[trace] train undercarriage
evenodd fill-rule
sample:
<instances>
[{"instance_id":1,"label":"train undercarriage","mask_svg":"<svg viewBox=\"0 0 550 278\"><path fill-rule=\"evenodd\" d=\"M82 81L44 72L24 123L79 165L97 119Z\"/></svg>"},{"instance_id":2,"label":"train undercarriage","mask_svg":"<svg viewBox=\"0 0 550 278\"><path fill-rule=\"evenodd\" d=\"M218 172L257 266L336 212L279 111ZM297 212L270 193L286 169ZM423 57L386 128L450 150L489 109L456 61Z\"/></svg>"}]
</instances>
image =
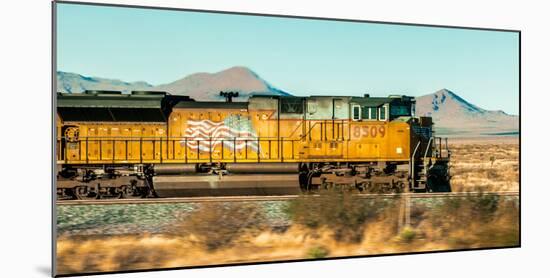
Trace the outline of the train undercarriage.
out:
<instances>
[{"instance_id":1,"label":"train undercarriage","mask_svg":"<svg viewBox=\"0 0 550 278\"><path fill-rule=\"evenodd\" d=\"M215 163L193 164L142 164L120 165L60 165L57 177L57 200L78 199L122 199L172 197L249 195L280 195L306 193L314 193L320 190L344 190L356 192L360 194L378 193L425 192L450 192L450 186L447 162L439 160L434 163L382 162L359 162L347 163L339 162L307 163Z\"/></svg>"}]
</instances>

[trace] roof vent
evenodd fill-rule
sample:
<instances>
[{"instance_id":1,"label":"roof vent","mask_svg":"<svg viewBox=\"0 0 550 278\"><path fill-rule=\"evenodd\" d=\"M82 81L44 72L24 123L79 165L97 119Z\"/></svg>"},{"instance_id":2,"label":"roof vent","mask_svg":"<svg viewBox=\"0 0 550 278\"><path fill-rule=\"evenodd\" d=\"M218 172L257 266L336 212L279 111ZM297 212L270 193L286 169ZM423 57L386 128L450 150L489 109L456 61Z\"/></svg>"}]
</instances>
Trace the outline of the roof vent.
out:
<instances>
[{"instance_id":1,"label":"roof vent","mask_svg":"<svg viewBox=\"0 0 550 278\"><path fill-rule=\"evenodd\" d=\"M232 102L233 97L237 97L239 96L239 92L226 92L220 91L219 95L223 97L225 97L225 101L228 102Z\"/></svg>"},{"instance_id":2,"label":"roof vent","mask_svg":"<svg viewBox=\"0 0 550 278\"><path fill-rule=\"evenodd\" d=\"M85 90L84 93L87 94L91 94L95 95L99 94L108 95L119 95L123 93L121 91L109 90Z\"/></svg>"},{"instance_id":3,"label":"roof vent","mask_svg":"<svg viewBox=\"0 0 550 278\"><path fill-rule=\"evenodd\" d=\"M132 91L131 94L134 95L150 95L152 96L157 95L161 95L163 96L168 94L167 92L161 91Z\"/></svg>"}]
</instances>

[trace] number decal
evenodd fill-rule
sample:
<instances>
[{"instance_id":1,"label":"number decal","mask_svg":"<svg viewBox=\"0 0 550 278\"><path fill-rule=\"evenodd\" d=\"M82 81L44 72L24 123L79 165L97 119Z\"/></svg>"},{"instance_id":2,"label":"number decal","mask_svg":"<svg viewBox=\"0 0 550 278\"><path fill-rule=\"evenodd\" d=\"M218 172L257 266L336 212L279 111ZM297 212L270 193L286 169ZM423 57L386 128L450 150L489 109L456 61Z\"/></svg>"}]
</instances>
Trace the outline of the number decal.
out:
<instances>
[{"instance_id":1,"label":"number decal","mask_svg":"<svg viewBox=\"0 0 550 278\"><path fill-rule=\"evenodd\" d=\"M362 129L362 137L369 137L369 127L367 126L363 126ZM374 137L375 137L375 135L371 136Z\"/></svg>"},{"instance_id":2,"label":"number decal","mask_svg":"<svg viewBox=\"0 0 550 278\"><path fill-rule=\"evenodd\" d=\"M356 139L357 138L361 137L361 130L360 126L355 126L354 128L353 135Z\"/></svg>"},{"instance_id":3,"label":"number decal","mask_svg":"<svg viewBox=\"0 0 550 278\"><path fill-rule=\"evenodd\" d=\"M385 135L386 131L384 126L363 126L355 125L353 129L353 137L356 138L372 138L381 137L381 138L385 137Z\"/></svg>"},{"instance_id":4,"label":"number decal","mask_svg":"<svg viewBox=\"0 0 550 278\"><path fill-rule=\"evenodd\" d=\"M385 128L384 126L380 126L378 129L378 131L382 138L383 137L385 136Z\"/></svg>"},{"instance_id":5,"label":"number decal","mask_svg":"<svg viewBox=\"0 0 550 278\"><path fill-rule=\"evenodd\" d=\"M371 127L370 132L372 137L376 137L377 133L378 128L377 130L376 126L372 126L374 127Z\"/></svg>"}]
</instances>

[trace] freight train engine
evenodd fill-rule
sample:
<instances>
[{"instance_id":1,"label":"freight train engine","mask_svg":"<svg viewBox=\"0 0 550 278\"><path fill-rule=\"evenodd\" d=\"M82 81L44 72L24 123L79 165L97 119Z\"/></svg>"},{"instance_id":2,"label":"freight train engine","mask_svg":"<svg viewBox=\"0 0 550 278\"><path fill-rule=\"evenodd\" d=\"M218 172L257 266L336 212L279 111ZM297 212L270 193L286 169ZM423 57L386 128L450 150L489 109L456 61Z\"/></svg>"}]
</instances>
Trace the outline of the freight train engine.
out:
<instances>
[{"instance_id":1,"label":"freight train engine","mask_svg":"<svg viewBox=\"0 0 550 278\"><path fill-rule=\"evenodd\" d=\"M186 96L169 95L163 92L134 92L127 94L110 91L87 91L80 94L57 94L57 195L59 199L138 198L145 197L280 194L285 194L330 189L354 190L358 192L394 193L403 192L450 191L448 163L450 156L446 141L434 136L432 118L414 116L415 99L407 96L372 97L368 96L311 96L307 97L255 95L246 102L232 102L237 93L220 92L226 101L196 101Z\"/></svg>"}]
</instances>

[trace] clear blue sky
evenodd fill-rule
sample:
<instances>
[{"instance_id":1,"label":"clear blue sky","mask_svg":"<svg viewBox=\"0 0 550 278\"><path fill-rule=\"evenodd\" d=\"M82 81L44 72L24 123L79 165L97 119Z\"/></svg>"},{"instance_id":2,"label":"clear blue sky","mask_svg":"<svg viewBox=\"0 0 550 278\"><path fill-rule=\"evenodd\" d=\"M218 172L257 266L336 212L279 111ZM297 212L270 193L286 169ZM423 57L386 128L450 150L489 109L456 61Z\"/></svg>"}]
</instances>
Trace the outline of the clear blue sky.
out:
<instances>
[{"instance_id":1,"label":"clear blue sky","mask_svg":"<svg viewBox=\"0 0 550 278\"><path fill-rule=\"evenodd\" d=\"M434 92L442 88L447 88L480 107L493 110L500 109L512 114L519 114L519 80L518 33L393 25L218 14L66 4L58 4L57 69L85 75L120 79L126 81L145 81L155 85L171 82L195 72L215 72L234 66L246 66L276 87L296 95L329 94L361 95L367 92L372 95L405 94L416 96Z\"/></svg>"}]
</instances>

